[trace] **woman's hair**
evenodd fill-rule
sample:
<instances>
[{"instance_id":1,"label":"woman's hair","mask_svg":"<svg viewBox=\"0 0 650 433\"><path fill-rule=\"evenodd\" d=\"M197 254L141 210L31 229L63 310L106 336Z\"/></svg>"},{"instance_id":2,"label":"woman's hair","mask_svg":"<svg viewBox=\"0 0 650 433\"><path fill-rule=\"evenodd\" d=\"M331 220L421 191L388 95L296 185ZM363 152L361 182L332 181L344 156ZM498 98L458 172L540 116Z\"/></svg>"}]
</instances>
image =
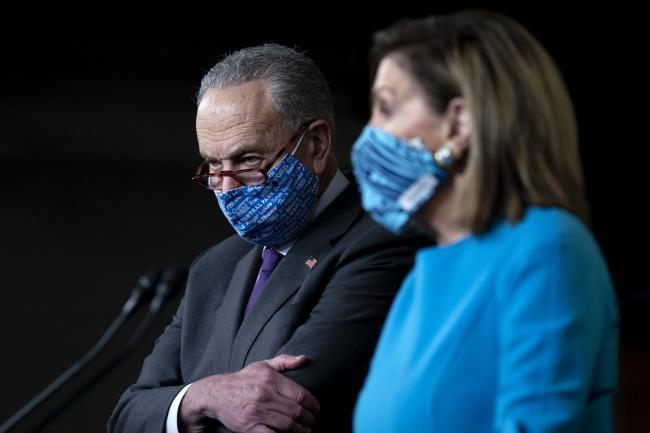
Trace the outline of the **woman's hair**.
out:
<instances>
[{"instance_id":1,"label":"woman's hair","mask_svg":"<svg viewBox=\"0 0 650 433\"><path fill-rule=\"evenodd\" d=\"M513 19L493 12L471 10L448 15L414 19L405 19L375 34L370 58L373 72L383 58L390 55L412 76L423 91L433 111L442 115L453 97L463 97L469 106L471 127L469 152L459 187L453 220L459 227L478 233L486 231L495 217L505 217L512 222L521 219L525 208L530 205L563 207L589 224L588 205L585 198L574 109L560 72L547 52L531 34Z\"/></svg>"}]
</instances>

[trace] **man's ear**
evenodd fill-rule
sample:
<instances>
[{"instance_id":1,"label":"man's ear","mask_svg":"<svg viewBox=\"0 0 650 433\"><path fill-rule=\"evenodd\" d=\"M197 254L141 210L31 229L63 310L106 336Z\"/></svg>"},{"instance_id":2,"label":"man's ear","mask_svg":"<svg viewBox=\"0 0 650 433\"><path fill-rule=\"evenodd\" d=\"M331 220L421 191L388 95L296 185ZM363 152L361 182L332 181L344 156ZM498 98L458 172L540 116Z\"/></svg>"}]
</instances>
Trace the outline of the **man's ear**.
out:
<instances>
[{"instance_id":1,"label":"man's ear","mask_svg":"<svg viewBox=\"0 0 650 433\"><path fill-rule=\"evenodd\" d=\"M450 148L457 159L463 158L468 153L470 139L472 132L472 125L469 107L465 98L461 97L455 97L449 103L444 116L447 127L446 139L445 144Z\"/></svg>"},{"instance_id":2,"label":"man's ear","mask_svg":"<svg viewBox=\"0 0 650 433\"><path fill-rule=\"evenodd\" d=\"M330 126L325 120L319 119L310 124L306 133L310 139L308 147L309 157L312 162L312 166L315 174L318 176L325 172L333 151L333 143L332 130Z\"/></svg>"}]
</instances>

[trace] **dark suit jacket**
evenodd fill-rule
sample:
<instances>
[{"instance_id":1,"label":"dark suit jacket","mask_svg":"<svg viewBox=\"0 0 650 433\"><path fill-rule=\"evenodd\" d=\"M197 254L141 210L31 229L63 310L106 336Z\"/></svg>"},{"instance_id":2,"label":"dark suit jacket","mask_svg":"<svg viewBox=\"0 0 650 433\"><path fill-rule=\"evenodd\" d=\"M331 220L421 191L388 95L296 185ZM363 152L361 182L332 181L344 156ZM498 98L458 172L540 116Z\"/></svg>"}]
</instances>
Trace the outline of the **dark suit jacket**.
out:
<instances>
[{"instance_id":1,"label":"dark suit jacket","mask_svg":"<svg viewBox=\"0 0 650 433\"><path fill-rule=\"evenodd\" d=\"M124 392L109 421L108 430L112 433L160 433L165 431L165 422L171 402L184 385L210 375L239 371L248 364L284 353L295 355L306 354L310 360L306 367L284 373L312 392L322 405L312 432L344 433L351 431L351 417L356 398L364 379L382 325L392 300L403 279L412 266L414 251L425 243L418 237L393 237L362 212L355 186L350 184L304 231L272 273L249 316L242 323L242 313L260 265L262 249L234 236L207 250L192 264L185 295L171 323L157 341L153 351L146 359L137 382ZM318 260L311 270L304 263L313 256ZM229 431L220 425L215 431Z\"/></svg>"}]
</instances>

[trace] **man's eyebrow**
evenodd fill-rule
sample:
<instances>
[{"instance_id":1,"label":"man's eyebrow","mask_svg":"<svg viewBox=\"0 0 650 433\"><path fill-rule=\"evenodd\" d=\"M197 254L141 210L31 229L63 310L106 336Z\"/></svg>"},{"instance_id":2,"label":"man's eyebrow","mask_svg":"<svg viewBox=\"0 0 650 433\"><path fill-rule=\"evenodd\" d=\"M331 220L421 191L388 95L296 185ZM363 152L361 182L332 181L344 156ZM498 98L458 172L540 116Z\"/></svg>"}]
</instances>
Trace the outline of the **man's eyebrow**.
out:
<instances>
[{"instance_id":1,"label":"man's eyebrow","mask_svg":"<svg viewBox=\"0 0 650 433\"><path fill-rule=\"evenodd\" d=\"M223 158L223 160L235 160L241 158L244 154L249 153L267 153L266 149L261 149L259 145L251 144L246 144L234 150ZM217 161L216 159L208 156L201 152L200 154L203 159L209 161Z\"/></svg>"}]
</instances>

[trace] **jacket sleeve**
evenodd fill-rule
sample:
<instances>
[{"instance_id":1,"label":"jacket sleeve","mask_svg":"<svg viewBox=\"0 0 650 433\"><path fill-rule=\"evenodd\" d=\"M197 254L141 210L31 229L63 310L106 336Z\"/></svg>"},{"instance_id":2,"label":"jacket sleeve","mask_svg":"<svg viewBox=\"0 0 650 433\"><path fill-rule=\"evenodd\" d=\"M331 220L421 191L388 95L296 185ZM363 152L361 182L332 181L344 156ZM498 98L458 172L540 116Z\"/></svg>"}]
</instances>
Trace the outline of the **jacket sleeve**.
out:
<instances>
[{"instance_id":1,"label":"jacket sleeve","mask_svg":"<svg viewBox=\"0 0 650 433\"><path fill-rule=\"evenodd\" d=\"M615 384L617 319L614 294L604 262L593 248L566 240L554 239L529 251L508 270L498 291L499 318L498 329L500 359L494 431L499 432L555 432L600 431L603 426L593 429L581 424L582 420L595 418L586 414L587 410L603 423L610 422L609 396ZM611 372L610 377L598 377L603 372Z\"/></svg>"},{"instance_id":2,"label":"jacket sleeve","mask_svg":"<svg viewBox=\"0 0 650 433\"><path fill-rule=\"evenodd\" d=\"M167 413L173 399L184 386L182 382L179 363L180 359L180 342L184 301L182 301L172 321L156 341L153 351L145 360L138 381L125 390L109 419L107 427L109 433L164 433Z\"/></svg>"}]
</instances>

